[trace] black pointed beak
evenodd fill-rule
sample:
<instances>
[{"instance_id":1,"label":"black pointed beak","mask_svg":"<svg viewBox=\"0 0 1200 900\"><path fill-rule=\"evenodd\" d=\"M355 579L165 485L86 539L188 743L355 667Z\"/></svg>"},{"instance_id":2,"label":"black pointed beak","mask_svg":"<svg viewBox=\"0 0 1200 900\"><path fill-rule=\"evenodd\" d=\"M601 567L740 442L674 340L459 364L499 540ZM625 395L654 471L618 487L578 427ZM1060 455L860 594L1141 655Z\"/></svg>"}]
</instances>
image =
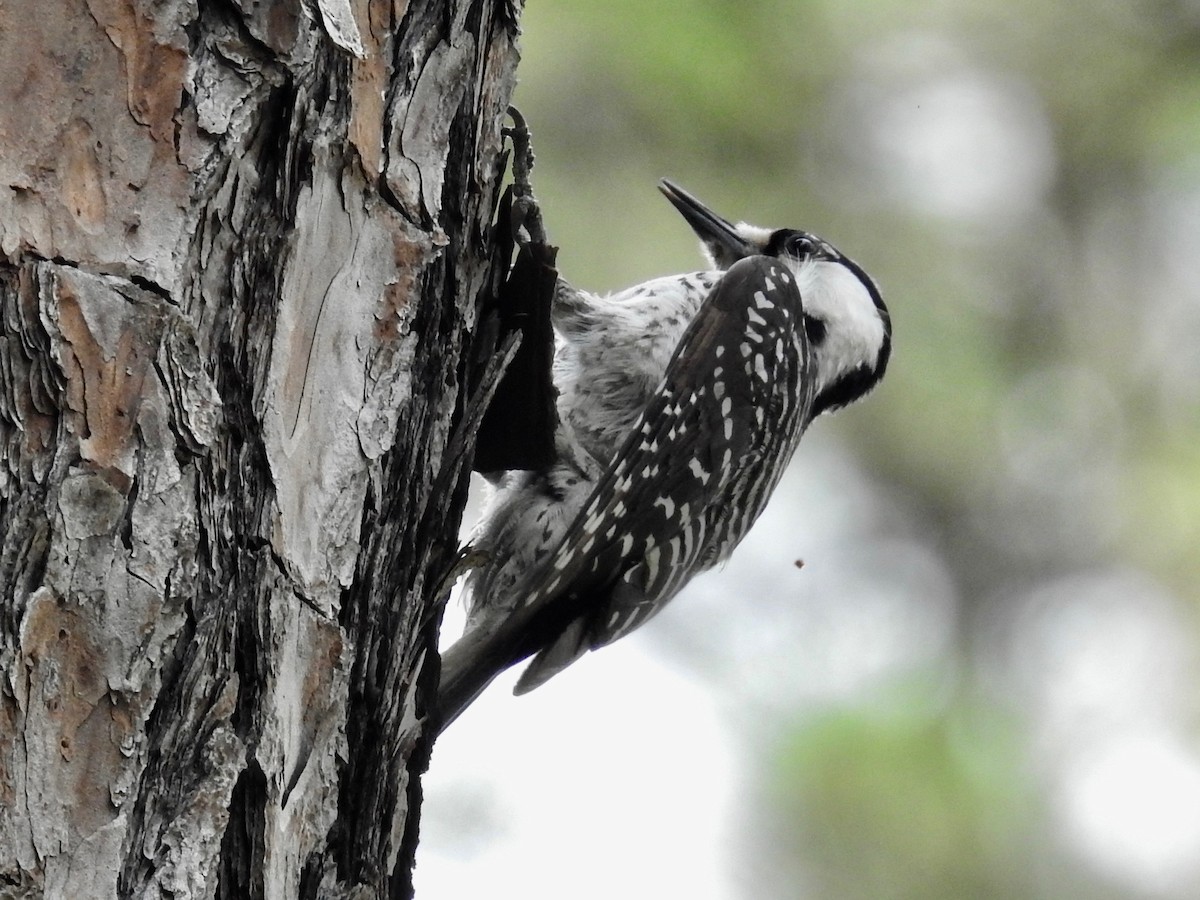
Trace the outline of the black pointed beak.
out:
<instances>
[{"instance_id":1,"label":"black pointed beak","mask_svg":"<svg viewBox=\"0 0 1200 900\"><path fill-rule=\"evenodd\" d=\"M718 215L685 190L664 177L659 184L659 189L685 219L708 248L714 259L724 269L740 259L761 253L761 249L744 238L729 221Z\"/></svg>"}]
</instances>

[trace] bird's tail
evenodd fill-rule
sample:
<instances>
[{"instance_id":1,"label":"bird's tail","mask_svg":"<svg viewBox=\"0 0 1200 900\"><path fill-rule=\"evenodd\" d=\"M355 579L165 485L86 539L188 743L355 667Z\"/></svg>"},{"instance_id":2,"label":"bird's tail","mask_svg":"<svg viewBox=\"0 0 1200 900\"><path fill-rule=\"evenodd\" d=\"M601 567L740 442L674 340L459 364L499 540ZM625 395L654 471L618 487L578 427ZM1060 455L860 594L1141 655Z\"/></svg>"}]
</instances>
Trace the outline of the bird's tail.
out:
<instances>
[{"instance_id":1,"label":"bird's tail","mask_svg":"<svg viewBox=\"0 0 1200 900\"><path fill-rule=\"evenodd\" d=\"M506 666L494 664L491 657L495 654L488 653L487 635L480 633L484 630L478 628L470 630L444 653L441 660L441 676L438 694L437 725L439 734L465 710Z\"/></svg>"},{"instance_id":2,"label":"bird's tail","mask_svg":"<svg viewBox=\"0 0 1200 900\"><path fill-rule=\"evenodd\" d=\"M500 673L538 651L537 632L531 623L531 610L519 609L510 612L498 622L485 618L475 624L443 654L438 699L439 734L465 710Z\"/></svg>"}]
</instances>

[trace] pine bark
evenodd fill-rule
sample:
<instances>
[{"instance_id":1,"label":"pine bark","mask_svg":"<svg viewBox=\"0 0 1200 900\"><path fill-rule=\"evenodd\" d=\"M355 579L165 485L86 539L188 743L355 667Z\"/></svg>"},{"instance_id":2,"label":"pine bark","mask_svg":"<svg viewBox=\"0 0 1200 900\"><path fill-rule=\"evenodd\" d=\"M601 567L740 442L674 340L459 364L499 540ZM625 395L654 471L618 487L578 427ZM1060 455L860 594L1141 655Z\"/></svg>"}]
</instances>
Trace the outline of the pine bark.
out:
<instances>
[{"instance_id":1,"label":"pine bark","mask_svg":"<svg viewBox=\"0 0 1200 900\"><path fill-rule=\"evenodd\" d=\"M423 773L433 737L427 718L437 679L436 631L466 490L471 446L470 398L488 348L477 346L476 309L488 283L503 117L514 83L517 9L501 0L175 0L7 0L0 8L0 669L0 897L409 897Z\"/></svg>"}]
</instances>

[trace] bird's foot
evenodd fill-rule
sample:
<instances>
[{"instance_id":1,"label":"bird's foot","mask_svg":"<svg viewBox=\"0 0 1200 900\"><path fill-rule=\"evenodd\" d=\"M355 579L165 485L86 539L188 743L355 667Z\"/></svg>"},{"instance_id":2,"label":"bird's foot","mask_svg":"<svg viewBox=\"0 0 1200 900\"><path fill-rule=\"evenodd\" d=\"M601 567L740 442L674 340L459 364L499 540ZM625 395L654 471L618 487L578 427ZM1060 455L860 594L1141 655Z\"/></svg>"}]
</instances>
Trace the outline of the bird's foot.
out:
<instances>
[{"instance_id":1,"label":"bird's foot","mask_svg":"<svg viewBox=\"0 0 1200 900\"><path fill-rule=\"evenodd\" d=\"M532 149L530 132L525 119L516 107L510 106L507 113L513 122L513 126L504 128L502 133L511 140L513 148L513 183L512 230L519 243L527 242L538 244L546 244L546 234L539 205L533 192L530 176L535 160Z\"/></svg>"}]
</instances>

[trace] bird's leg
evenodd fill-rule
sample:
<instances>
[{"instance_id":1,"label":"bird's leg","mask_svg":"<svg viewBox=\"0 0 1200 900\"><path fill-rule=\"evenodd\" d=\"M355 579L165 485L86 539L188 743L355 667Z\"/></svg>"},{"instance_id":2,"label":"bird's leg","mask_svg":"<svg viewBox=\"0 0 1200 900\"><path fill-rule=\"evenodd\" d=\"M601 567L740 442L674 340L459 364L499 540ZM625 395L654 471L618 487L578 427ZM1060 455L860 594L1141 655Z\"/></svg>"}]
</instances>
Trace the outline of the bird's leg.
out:
<instances>
[{"instance_id":1,"label":"bird's leg","mask_svg":"<svg viewBox=\"0 0 1200 900\"><path fill-rule=\"evenodd\" d=\"M511 140L513 147L513 183L512 230L519 243L525 243L521 239L521 231L525 233L529 242L535 244L546 244L546 235L539 205L533 192L530 176L535 160L532 149L530 132L525 119L516 107L508 106L508 114L514 126L504 128L502 133Z\"/></svg>"}]
</instances>

